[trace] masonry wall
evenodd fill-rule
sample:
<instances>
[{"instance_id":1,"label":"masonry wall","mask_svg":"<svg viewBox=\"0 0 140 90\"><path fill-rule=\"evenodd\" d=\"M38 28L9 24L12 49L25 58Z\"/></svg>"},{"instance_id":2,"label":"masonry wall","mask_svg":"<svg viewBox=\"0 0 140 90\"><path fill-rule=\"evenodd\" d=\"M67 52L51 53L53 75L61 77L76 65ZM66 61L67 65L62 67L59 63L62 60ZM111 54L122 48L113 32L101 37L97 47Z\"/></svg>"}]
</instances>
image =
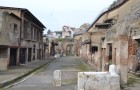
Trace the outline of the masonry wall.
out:
<instances>
[{"instance_id":1,"label":"masonry wall","mask_svg":"<svg viewBox=\"0 0 140 90\"><path fill-rule=\"evenodd\" d=\"M9 66L13 66L21 64L30 62L34 60L39 60L43 59L43 55L44 47L42 39L43 41L43 28L39 26L29 19L30 16L27 17L27 16L23 14L21 16L21 10L19 9L1 9L0 12L0 51L0 61L1 65L0 66L0 70L4 70L8 69ZM24 23L25 19L28 23L29 22L27 26L24 26ZM26 28L26 34L24 28Z\"/></svg>"},{"instance_id":2,"label":"masonry wall","mask_svg":"<svg viewBox=\"0 0 140 90\"><path fill-rule=\"evenodd\" d=\"M140 36L139 30L140 22L139 23L140 8L139 10L140 1L136 0L130 0L121 6L108 12L101 16L89 31L93 33L91 39L91 46L96 46L99 48L100 48L97 55L91 57L94 59L94 57L99 57L94 61L93 62L97 68L98 69L104 71L108 70L108 66L111 64L113 64L117 65L117 71L118 73L121 77L121 84L126 84L127 82L127 71L130 70L136 70L136 66L138 66L138 60L135 59L138 59L139 51L139 46L140 40L139 42ZM94 26L98 23L103 23L103 22L108 19L112 19L114 20L114 24L111 28L107 29L104 30L104 29L99 30ZM105 31L105 33L102 33L102 35L99 34L99 31ZM111 54L111 58L109 60L109 58ZM111 52L110 50L111 48ZM101 62L100 60L101 58Z\"/></svg>"},{"instance_id":3,"label":"masonry wall","mask_svg":"<svg viewBox=\"0 0 140 90\"><path fill-rule=\"evenodd\" d=\"M112 48L114 51L112 52L112 56L113 64L116 64L118 72L121 77L121 84L126 84L127 82L127 71L132 71L136 72L136 70L138 66L138 62L137 57L139 51L138 47L139 49L138 43L139 45L139 38L138 36L140 35L139 30L139 17L140 9L139 4L140 6L140 1L136 0L130 0L122 6L115 10L117 12L116 15L112 15L114 16L118 16L117 22L116 23L112 28L107 31L106 38L106 43L111 43L113 44L113 48ZM113 49L116 48L116 52L114 52L115 50ZM112 11L111 13L113 13ZM107 57L106 59L108 59ZM107 56L108 58L108 55Z\"/></svg>"},{"instance_id":4,"label":"masonry wall","mask_svg":"<svg viewBox=\"0 0 140 90\"><path fill-rule=\"evenodd\" d=\"M0 33L0 45L12 45L10 46L14 45L12 46L18 46L19 40L20 26L20 20L17 19L7 13L3 13L2 17L0 18L3 18L2 23L1 21L2 27ZM16 30L13 29L16 28Z\"/></svg>"},{"instance_id":5,"label":"masonry wall","mask_svg":"<svg viewBox=\"0 0 140 90\"><path fill-rule=\"evenodd\" d=\"M8 70L6 69L10 66L9 65L13 63L13 60L12 62L10 56L10 52L13 53L10 50L10 48L15 48L17 50L16 55L16 57L14 57L18 60L14 62L16 63L14 64L18 64L19 59L18 55L19 57L18 49L19 51L18 47L19 49L19 45L20 41L19 43L20 23L20 19L16 18L12 15L10 13L6 12L3 10L4 11L0 11L1 16L0 19L1 17L0 24L0 48L1 52L0 53L0 61L1 65L0 66L0 70Z\"/></svg>"},{"instance_id":6,"label":"masonry wall","mask_svg":"<svg viewBox=\"0 0 140 90\"><path fill-rule=\"evenodd\" d=\"M0 11L3 12L7 12L12 13L19 17L21 17L21 10L19 9L10 9L6 8L8 9L1 9Z\"/></svg>"},{"instance_id":7,"label":"masonry wall","mask_svg":"<svg viewBox=\"0 0 140 90\"><path fill-rule=\"evenodd\" d=\"M82 56L85 60L89 61L88 60L90 56L90 44L88 43L89 44L85 43L86 40L90 40L90 33L84 33L82 36Z\"/></svg>"},{"instance_id":8,"label":"masonry wall","mask_svg":"<svg viewBox=\"0 0 140 90\"><path fill-rule=\"evenodd\" d=\"M82 47L82 35L78 35L74 37L74 51L75 55L80 56L82 56L82 51L81 53L82 49L81 51Z\"/></svg>"},{"instance_id":9,"label":"masonry wall","mask_svg":"<svg viewBox=\"0 0 140 90\"><path fill-rule=\"evenodd\" d=\"M140 9L139 4L140 6L140 1L136 0L129 0L126 4L119 8L118 14L119 13L120 13L119 15L118 22L116 26L117 27L119 27L115 30L117 31L116 34L119 35L119 34L124 35L128 35L129 40L128 41L128 70L131 71L135 72L138 70L136 70L138 66L138 62L137 57L138 57L137 55L139 50L138 47L138 42L140 41L138 41L140 38L138 36L140 35L139 30L140 26L139 21Z\"/></svg>"}]
</instances>

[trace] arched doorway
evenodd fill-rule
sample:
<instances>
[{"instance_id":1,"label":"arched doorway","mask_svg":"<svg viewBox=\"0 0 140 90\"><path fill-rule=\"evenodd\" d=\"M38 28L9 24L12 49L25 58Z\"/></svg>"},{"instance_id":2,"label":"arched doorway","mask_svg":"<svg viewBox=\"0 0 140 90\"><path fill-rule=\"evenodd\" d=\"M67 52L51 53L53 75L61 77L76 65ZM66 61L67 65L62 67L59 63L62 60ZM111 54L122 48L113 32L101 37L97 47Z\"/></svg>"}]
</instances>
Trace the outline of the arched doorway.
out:
<instances>
[{"instance_id":1,"label":"arched doorway","mask_svg":"<svg viewBox=\"0 0 140 90\"><path fill-rule=\"evenodd\" d=\"M66 47L66 54L68 55L72 55L73 53L73 44L68 44Z\"/></svg>"}]
</instances>

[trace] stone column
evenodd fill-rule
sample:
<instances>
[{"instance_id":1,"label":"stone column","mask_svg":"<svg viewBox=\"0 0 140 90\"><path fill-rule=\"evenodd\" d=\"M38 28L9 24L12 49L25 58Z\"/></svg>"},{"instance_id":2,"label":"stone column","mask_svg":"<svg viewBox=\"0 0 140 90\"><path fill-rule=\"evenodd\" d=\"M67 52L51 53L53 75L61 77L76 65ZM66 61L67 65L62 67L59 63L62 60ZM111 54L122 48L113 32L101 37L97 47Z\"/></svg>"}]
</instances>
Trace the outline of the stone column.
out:
<instances>
[{"instance_id":1,"label":"stone column","mask_svg":"<svg viewBox=\"0 0 140 90\"><path fill-rule=\"evenodd\" d=\"M99 67L98 65L98 70L101 71L102 69L102 49L100 45L99 44L98 51L98 61L99 59L98 63Z\"/></svg>"},{"instance_id":2,"label":"stone column","mask_svg":"<svg viewBox=\"0 0 140 90\"><path fill-rule=\"evenodd\" d=\"M17 48L17 58L16 65L17 65L21 64L19 62L19 60L20 48Z\"/></svg>"},{"instance_id":3,"label":"stone column","mask_svg":"<svg viewBox=\"0 0 140 90\"><path fill-rule=\"evenodd\" d=\"M8 47L7 52L7 60L8 58L7 65L7 69L10 63L10 47Z\"/></svg>"},{"instance_id":4,"label":"stone column","mask_svg":"<svg viewBox=\"0 0 140 90\"><path fill-rule=\"evenodd\" d=\"M37 58L38 56L38 43L36 43L35 46L36 47L35 50L35 60L39 59Z\"/></svg>"},{"instance_id":5,"label":"stone column","mask_svg":"<svg viewBox=\"0 0 140 90\"><path fill-rule=\"evenodd\" d=\"M103 48L102 51L102 71L105 71L105 48Z\"/></svg>"}]
</instances>

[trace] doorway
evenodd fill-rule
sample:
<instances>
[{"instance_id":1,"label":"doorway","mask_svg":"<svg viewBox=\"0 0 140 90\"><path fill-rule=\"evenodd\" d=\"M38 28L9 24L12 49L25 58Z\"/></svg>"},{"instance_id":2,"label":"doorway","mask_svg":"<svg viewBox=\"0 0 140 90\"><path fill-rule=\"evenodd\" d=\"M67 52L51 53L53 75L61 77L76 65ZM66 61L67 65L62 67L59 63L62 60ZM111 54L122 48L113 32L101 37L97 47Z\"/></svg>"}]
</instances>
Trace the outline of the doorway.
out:
<instances>
[{"instance_id":1,"label":"doorway","mask_svg":"<svg viewBox=\"0 0 140 90\"><path fill-rule=\"evenodd\" d=\"M11 67L12 66L16 66L17 56L17 49L15 48L11 48L10 51L10 59L9 66Z\"/></svg>"},{"instance_id":2,"label":"doorway","mask_svg":"<svg viewBox=\"0 0 140 90\"><path fill-rule=\"evenodd\" d=\"M26 48L21 48L20 51L20 64L25 64L26 60Z\"/></svg>"},{"instance_id":3,"label":"doorway","mask_svg":"<svg viewBox=\"0 0 140 90\"><path fill-rule=\"evenodd\" d=\"M28 62L31 62L32 56L32 49L30 47L28 50Z\"/></svg>"},{"instance_id":4,"label":"doorway","mask_svg":"<svg viewBox=\"0 0 140 90\"><path fill-rule=\"evenodd\" d=\"M98 47L96 46L92 46L91 49L92 54L94 54L98 52Z\"/></svg>"},{"instance_id":5,"label":"doorway","mask_svg":"<svg viewBox=\"0 0 140 90\"><path fill-rule=\"evenodd\" d=\"M109 58L108 56L109 60L109 65L112 64L112 43L109 43L108 46L109 54L108 52L109 56Z\"/></svg>"}]
</instances>

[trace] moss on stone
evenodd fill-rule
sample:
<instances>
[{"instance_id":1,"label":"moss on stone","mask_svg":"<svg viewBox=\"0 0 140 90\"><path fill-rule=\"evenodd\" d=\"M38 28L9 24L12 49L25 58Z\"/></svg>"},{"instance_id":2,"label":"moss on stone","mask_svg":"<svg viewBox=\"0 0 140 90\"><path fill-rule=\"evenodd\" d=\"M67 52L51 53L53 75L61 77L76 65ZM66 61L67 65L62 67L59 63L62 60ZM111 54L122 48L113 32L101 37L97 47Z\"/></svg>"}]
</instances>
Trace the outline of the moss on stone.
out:
<instances>
[{"instance_id":1,"label":"moss on stone","mask_svg":"<svg viewBox=\"0 0 140 90\"><path fill-rule=\"evenodd\" d=\"M78 65L77 68L78 69L82 71L89 71L87 66L82 64L80 65Z\"/></svg>"},{"instance_id":2,"label":"moss on stone","mask_svg":"<svg viewBox=\"0 0 140 90\"><path fill-rule=\"evenodd\" d=\"M136 82L134 78L129 77L128 80L128 86L134 86L132 85Z\"/></svg>"},{"instance_id":3,"label":"moss on stone","mask_svg":"<svg viewBox=\"0 0 140 90\"><path fill-rule=\"evenodd\" d=\"M62 84L73 84L77 83L77 78L73 78L75 79L66 79L62 81Z\"/></svg>"}]
</instances>

